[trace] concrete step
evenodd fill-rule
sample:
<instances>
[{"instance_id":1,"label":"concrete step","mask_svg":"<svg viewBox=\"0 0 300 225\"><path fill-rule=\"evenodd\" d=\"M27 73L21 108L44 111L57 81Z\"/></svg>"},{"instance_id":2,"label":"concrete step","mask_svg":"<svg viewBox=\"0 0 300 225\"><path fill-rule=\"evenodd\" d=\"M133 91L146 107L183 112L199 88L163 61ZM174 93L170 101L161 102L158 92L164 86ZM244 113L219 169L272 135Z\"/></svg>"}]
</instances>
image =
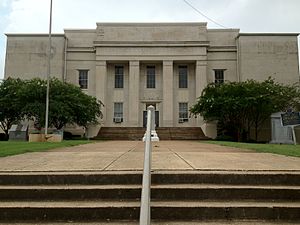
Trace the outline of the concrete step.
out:
<instances>
[{"instance_id":1,"label":"concrete step","mask_svg":"<svg viewBox=\"0 0 300 225\"><path fill-rule=\"evenodd\" d=\"M168 185L152 185L151 192L151 198L161 200L203 200L207 199L214 200L235 200L250 199L260 200L264 199L275 200L291 200L293 201L300 200L300 186L269 186L263 185L259 186L241 185L231 185L185 184L170 184ZM0 200L25 200L29 199L34 200L44 199L45 200L54 200L67 199L71 200L92 199L120 199L124 200L133 199L140 199L141 193L141 185L47 185L49 186L41 185L30 186L26 185L19 186L11 185L0 185Z\"/></svg>"},{"instance_id":2,"label":"concrete step","mask_svg":"<svg viewBox=\"0 0 300 225\"><path fill-rule=\"evenodd\" d=\"M170 221L183 220L216 220L247 219L270 220L289 220L300 221L300 202L285 202L277 201L273 202L267 201L201 201L151 201L151 216L153 220L166 220ZM8 201L10 202L1 201L0 206L0 220L3 221L59 221L89 221L122 220L138 220L140 203L136 201L129 201L125 202L117 201L57 201L53 202L49 201L36 201L32 202Z\"/></svg>"},{"instance_id":3,"label":"concrete step","mask_svg":"<svg viewBox=\"0 0 300 225\"><path fill-rule=\"evenodd\" d=\"M252 171L190 171L192 172L184 171L183 172L177 171L157 171L152 173L151 181L153 185L158 184L206 184L241 185L286 185L295 186L300 185L300 172L286 171L275 171L271 172L265 171L258 172ZM0 173L0 185L61 185L80 184L89 185L128 184L142 184L142 176L141 172L119 171L121 172L4 172Z\"/></svg>"},{"instance_id":4,"label":"concrete step","mask_svg":"<svg viewBox=\"0 0 300 225\"><path fill-rule=\"evenodd\" d=\"M158 135L161 140L206 140L208 139L204 134L200 127L157 127L156 130ZM95 139L118 140L141 140L145 132L145 128L141 127L102 127L99 132Z\"/></svg>"},{"instance_id":5,"label":"concrete step","mask_svg":"<svg viewBox=\"0 0 300 225\"><path fill-rule=\"evenodd\" d=\"M261 220L227 220L205 221L195 221L195 220L191 222L187 221L176 221L178 222L172 221L151 221L151 225L226 225L279 225L291 225L291 224L295 225L300 224L300 221L299 223L291 222L284 222L282 221L278 222L272 221L274 222L269 222ZM40 225L94 225L137 225L140 223L137 221L134 222L130 221L121 221L115 222L117 221L109 222L81 222L83 223L78 222L74 222L68 221L70 222L41 222L37 223ZM0 225L37 225L37 224L36 222L23 223L18 222L14 223L13 222L9 223L1 223L0 221Z\"/></svg>"},{"instance_id":6,"label":"concrete step","mask_svg":"<svg viewBox=\"0 0 300 225\"><path fill-rule=\"evenodd\" d=\"M105 140L142 140L143 137L145 132L145 128L141 127L102 127L99 132L96 138L94 139Z\"/></svg>"}]
</instances>

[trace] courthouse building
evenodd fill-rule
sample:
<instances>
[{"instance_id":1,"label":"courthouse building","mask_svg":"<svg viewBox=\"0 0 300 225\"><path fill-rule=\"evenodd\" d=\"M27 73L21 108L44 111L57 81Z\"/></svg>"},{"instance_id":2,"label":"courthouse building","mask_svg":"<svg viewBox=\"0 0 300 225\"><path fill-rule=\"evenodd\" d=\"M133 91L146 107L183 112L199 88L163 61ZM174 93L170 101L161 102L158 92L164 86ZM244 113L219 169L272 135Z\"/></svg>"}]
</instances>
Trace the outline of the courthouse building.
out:
<instances>
[{"instance_id":1,"label":"courthouse building","mask_svg":"<svg viewBox=\"0 0 300 225\"><path fill-rule=\"evenodd\" d=\"M145 123L145 111L148 105L154 105L156 112L156 126L161 127L201 127L206 136L215 137L216 133L215 124L206 124L201 117L195 118L189 116L189 109L197 100L205 86L210 82L241 81L252 79L262 81L270 77L281 83L291 84L299 81L297 34L293 33L240 33L238 29L208 29L206 23L97 23L96 29L66 29L63 34L53 34L52 42L51 76L79 86L88 94L96 97L104 103L102 127L143 127ZM35 77L46 78L48 34L7 34L7 47L5 67L5 78L10 77L28 79ZM94 130L95 135L100 130L98 125Z\"/></svg>"}]
</instances>

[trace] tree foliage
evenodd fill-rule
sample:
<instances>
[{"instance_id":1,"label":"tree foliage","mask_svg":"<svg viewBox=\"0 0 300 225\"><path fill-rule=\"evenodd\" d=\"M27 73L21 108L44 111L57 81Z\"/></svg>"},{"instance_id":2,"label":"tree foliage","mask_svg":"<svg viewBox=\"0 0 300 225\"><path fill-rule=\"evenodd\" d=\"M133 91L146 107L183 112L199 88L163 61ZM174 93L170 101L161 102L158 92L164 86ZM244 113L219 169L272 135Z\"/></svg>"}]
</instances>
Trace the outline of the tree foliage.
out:
<instances>
[{"instance_id":1,"label":"tree foliage","mask_svg":"<svg viewBox=\"0 0 300 225\"><path fill-rule=\"evenodd\" d=\"M259 130L265 121L270 118L271 114L280 111L284 111L289 107L294 107L298 101L299 94L297 88L294 86L282 85L269 78L269 79L262 82L251 80L243 82L230 82L222 84L209 84L203 91L197 102L190 110L195 115L200 114L207 121L217 120L223 129L234 135L234 139L240 141L244 138L249 139L251 126L255 128L256 141Z\"/></svg>"},{"instance_id":2,"label":"tree foliage","mask_svg":"<svg viewBox=\"0 0 300 225\"><path fill-rule=\"evenodd\" d=\"M20 92L21 88L24 84L23 80L17 79L11 79L11 78L4 80L0 85L0 126L5 133L8 139L8 132L12 124L13 124L19 121L24 117L21 116L23 116L21 112L22 111L23 103L20 98Z\"/></svg>"},{"instance_id":3,"label":"tree foliage","mask_svg":"<svg viewBox=\"0 0 300 225\"><path fill-rule=\"evenodd\" d=\"M10 127L12 123L15 123L25 118L33 120L36 128L40 129L44 126L45 122L46 94L46 81L37 78L23 81L18 79L11 79L11 78L4 81L0 86L0 107L1 113L0 121L2 126L5 125L5 128ZM101 108L102 103L95 98L82 92L80 88L71 84L62 82L54 78L50 80L49 105L49 127L54 127L61 130L66 124L75 124L86 127L90 124L97 124L99 117L102 117Z\"/></svg>"}]
</instances>

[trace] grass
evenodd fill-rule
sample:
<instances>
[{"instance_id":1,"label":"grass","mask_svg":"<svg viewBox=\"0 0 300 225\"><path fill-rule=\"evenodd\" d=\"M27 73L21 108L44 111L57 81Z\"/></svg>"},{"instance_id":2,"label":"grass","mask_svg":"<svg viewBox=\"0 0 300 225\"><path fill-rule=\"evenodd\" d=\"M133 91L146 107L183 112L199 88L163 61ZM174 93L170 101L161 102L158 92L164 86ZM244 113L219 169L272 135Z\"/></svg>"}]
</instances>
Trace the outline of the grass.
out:
<instances>
[{"instance_id":1,"label":"grass","mask_svg":"<svg viewBox=\"0 0 300 225\"><path fill-rule=\"evenodd\" d=\"M14 142L6 141L0 142L0 157L10 156L13 155L22 154L28 152L36 152L48 150L57 148L74 146L83 144L92 143L91 141L81 140L77 140L75 141L68 141L56 142L50 143L52 142Z\"/></svg>"},{"instance_id":2,"label":"grass","mask_svg":"<svg viewBox=\"0 0 300 225\"><path fill-rule=\"evenodd\" d=\"M293 145L281 144L283 145L277 144L263 144L243 143L232 142L218 141L207 141L207 143L220 145L223 146L235 147L237 148L254 150L258 152L271 153L289 156L300 157L300 145Z\"/></svg>"}]
</instances>

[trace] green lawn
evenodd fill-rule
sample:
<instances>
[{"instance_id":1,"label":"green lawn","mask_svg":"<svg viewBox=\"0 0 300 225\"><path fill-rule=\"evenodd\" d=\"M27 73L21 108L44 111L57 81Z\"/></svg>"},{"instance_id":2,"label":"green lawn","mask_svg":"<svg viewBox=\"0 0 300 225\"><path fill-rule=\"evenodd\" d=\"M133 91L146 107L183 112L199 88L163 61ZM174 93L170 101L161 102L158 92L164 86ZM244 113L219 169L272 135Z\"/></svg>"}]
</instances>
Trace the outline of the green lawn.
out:
<instances>
[{"instance_id":1,"label":"green lawn","mask_svg":"<svg viewBox=\"0 0 300 225\"><path fill-rule=\"evenodd\" d=\"M285 145L275 144L262 144L242 143L232 142L218 141L206 141L206 143L215 144L225 146L234 147L244 149L250 149L259 152L271 153L283 155L290 156L300 157L300 145L291 145L283 144Z\"/></svg>"},{"instance_id":2,"label":"green lawn","mask_svg":"<svg viewBox=\"0 0 300 225\"><path fill-rule=\"evenodd\" d=\"M75 140L73 141L66 141L53 143L49 142L14 142L4 141L0 142L0 157L2 157L20 154L28 152L34 152L43 151L56 148L74 146L82 144L92 143L91 141L81 140Z\"/></svg>"}]
</instances>

